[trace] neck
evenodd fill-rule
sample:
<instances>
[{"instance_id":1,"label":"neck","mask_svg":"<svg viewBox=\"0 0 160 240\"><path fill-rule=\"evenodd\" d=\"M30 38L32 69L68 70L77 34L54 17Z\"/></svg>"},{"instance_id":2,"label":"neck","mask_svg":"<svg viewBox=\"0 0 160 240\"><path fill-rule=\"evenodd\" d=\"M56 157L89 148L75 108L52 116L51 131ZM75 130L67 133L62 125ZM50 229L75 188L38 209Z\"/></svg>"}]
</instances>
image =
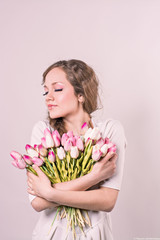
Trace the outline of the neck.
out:
<instances>
[{"instance_id":1,"label":"neck","mask_svg":"<svg viewBox=\"0 0 160 240\"><path fill-rule=\"evenodd\" d=\"M75 114L77 115L70 117L72 118L66 118L62 119L64 120L65 127L67 131L73 131L73 134L76 135L81 135L82 133L81 127L84 123L85 122L87 123L89 127L93 127L92 123L91 122L91 118L89 114L83 111L83 112L79 113L81 114Z\"/></svg>"}]
</instances>

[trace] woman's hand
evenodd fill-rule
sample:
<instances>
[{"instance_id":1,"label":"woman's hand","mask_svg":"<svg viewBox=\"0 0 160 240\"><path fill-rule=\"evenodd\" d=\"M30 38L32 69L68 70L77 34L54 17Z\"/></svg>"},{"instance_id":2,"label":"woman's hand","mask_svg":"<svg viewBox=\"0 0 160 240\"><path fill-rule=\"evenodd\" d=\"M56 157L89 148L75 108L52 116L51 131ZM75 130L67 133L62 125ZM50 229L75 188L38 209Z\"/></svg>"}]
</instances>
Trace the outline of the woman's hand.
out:
<instances>
[{"instance_id":1,"label":"woman's hand","mask_svg":"<svg viewBox=\"0 0 160 240\"><path fill-rule=\"evenodd\" d=\"M37 165L33 165L34 170L37 172L38 176L37 176L30 172L27 172L28 180L27 179L28 186L29 188L27 189L28 193L39 197L45 198L45 197L50 189L52 188L51 185L50 181L47 176L43 173Z\"/></svg>"},{"instance_id":2,"label":"woman's hand","mask_svg":"<svg viewBox=\"0 0 160 240\"><path fill-rule=\"evenodd\" d=\"M115 153L110 152L103 158L101 159L103 160L97 161L97 162L93 167L92 171L90 173L93 177L97 179L97 182L100 182L109 178L115 173L116 167L117 154Z\"/></svg>"}]
</instances>

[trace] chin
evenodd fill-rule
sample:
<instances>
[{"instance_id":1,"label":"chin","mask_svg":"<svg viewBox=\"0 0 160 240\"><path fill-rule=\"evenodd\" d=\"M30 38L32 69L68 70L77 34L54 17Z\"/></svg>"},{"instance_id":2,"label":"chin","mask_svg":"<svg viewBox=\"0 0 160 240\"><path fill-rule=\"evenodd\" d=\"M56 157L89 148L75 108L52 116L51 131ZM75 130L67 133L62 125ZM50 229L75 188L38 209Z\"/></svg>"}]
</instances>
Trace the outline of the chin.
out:
<instances>
[{"instance_id":1,"label":"chin","mask_svg":"<svg viewBox=\"0 0 160 240\"><path fill-rule=\"evenodd\" d=\"M55 119L63 117L62 115L58 114L49 113L49 117L52 119Z\"/></svg>"}]
</instances>

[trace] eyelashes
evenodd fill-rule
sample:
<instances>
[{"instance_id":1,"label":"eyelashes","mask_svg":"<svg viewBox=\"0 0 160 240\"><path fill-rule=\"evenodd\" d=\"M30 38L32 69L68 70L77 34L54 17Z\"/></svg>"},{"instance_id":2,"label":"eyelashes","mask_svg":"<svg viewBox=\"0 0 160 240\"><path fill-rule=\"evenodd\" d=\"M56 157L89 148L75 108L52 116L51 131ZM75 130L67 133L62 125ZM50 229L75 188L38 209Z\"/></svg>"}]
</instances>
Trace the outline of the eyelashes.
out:
<instances>
[{"instance_id":1,"label":"eyelashes","mask_svg":"<svg viewBox=\"0 0 160 240\"><path fill-rule=\"evenodd\" d=\"M49 92L45 92L44 94L43 92L43 96L47 95L48 93Z\"/></svg>"},{"instance_id":2,"label":"eyelashes","mask_svg":"<svg viewBox=\"0 0 160 240\"><path fill-rule=\"evenodd\" d=\"M53 91L58 92L59 92L63 90L64 89L56 89ZM48 92L47 90L44 94L43 92L43 96L45 96L49 93Z\"/></svg>"},{"instance_id":3,"label":"eyelashes","mask_svg":"<svg viewBox=\"0 0 160 240\"><path fill-rule=\"evenodd\" d=\"M55 89L54 91L56 92L64 90L62 89Z\"/></svg>"}]
</instances>

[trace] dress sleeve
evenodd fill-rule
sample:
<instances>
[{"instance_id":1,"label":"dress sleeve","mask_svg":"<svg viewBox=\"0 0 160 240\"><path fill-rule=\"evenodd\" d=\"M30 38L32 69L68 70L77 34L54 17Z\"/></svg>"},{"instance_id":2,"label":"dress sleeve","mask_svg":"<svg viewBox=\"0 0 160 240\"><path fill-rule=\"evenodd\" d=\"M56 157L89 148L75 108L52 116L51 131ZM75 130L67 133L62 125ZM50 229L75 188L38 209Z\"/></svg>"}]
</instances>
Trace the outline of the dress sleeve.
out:
<instances>
[{"instance_id":1,"label":"dress sleeve","mask_svg":"<svg viewBox=\"0 0 160 240\"><path fill-rule=\"evenodd\" d=\"M109 179L106 180L102 182L101 186L115 189L120 190L122 181L124 165L125 156L125 152L127 143L123 127L121 123L119 121L115 120L110 120L110 121L105 123L103 134L103 137L108 137L117 147L117 152L116 150L118 157L116 163L116 171L114 175Z\"/></svg>"},{"instance_id":2,"label":"dress sleeve","mask_svg":"<svg viewBox=\"0 0 160 240\"><path fill-rule=\"evenodd\" d=\"M47 127L47 125L44 121L40 121L38 122L34 125L34 126L32 130L30 143L32 147L33 146L35 145L33 144L40 144L41 142L41 138L43 137L45 128ZM29 195L29 199L31 203L32 201L32 200L36 197L30 194Z\"/></svg>"}]
</instances>

